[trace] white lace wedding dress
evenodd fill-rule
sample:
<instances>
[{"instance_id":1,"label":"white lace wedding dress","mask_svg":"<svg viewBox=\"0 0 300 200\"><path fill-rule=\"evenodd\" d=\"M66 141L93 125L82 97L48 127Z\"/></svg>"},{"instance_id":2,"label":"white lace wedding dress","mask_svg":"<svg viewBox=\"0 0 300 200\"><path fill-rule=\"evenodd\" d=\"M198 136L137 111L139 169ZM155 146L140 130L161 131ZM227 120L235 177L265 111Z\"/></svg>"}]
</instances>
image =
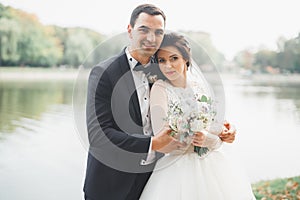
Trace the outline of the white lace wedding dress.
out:
<instances>
[{"instance_id":1,"label":"white lace wedding dress","mask_svg":"<svg viewBox=\"0 0 300 200\"><path fill-rule=\"evenodd\" d=\"M145 187L140 199L143 200L251 200L255 199L251 186L245 175L235 162L227 157L218 145L216 148L212 147L208 155L201 159L193 150L192 145L186 151L178 150L166 155L159 160L148 182ZM152 88L151 95L151 115L153 131L157 133L162 126L166 125L163 119L166 115L168 107L168 103L172 100L178 98L178 94L184 95L187 94L184 88L176 88L164 81L158 80Z\"/></svg>"}]
</instances>

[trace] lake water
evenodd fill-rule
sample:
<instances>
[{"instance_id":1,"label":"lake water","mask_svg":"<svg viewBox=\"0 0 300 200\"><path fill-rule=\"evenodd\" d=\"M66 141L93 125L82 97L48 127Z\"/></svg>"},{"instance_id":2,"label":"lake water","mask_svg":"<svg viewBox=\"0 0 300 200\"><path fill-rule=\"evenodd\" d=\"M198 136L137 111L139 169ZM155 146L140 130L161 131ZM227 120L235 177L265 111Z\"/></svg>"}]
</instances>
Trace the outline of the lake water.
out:
<instances>
[{"instance_id":1,"label":"lake water","mask_svg":"<svg viewBox=\"0 0 300 200\"><path fill-rule=\"evenodd\" d=\"M87 154L86 146L77 132L74 120L72 103L73 81L38 81L34 82L22 81L15 82L11 81L0 82L0 199L7 200L67 200L82 200L82 189L84 178ZM299 149L300 133L300 84L284 83L279 84L260 83L247 79L241 79L230 76L223 76L226 99L226 118L237 127L238 133L236 141L232 144L225 145L224 149L231 155L236 157L252 183L260 180L300 175L300 153Z\"/></svg>"}]
</instances>

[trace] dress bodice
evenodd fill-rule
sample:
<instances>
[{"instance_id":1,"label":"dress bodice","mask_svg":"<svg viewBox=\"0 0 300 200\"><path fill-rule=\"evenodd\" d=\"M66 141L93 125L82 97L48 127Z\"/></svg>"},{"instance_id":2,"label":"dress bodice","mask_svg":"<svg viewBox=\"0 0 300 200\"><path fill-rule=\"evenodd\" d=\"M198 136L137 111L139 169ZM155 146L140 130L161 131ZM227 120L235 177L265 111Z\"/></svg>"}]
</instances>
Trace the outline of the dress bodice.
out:
<instances>
[{"instance_id":1,"label":"dress bodice","mask_svg":"<svg viewBox=\"0 0 300 200\"><path fill-rule=\"evenodd\" d=\"M168 106L173 105L178 105L183 109L183 113L184 112L192 109L189 109L194 106L193 103L193 99L197 96L204 94L203 89L197 83L193 82L189 82L187 83L187 87L184 88L180 87L176 87L172 85L167 81L163 81L160 83L164 86L167 96L167 102ZM193 136L189 136L184 140L187 144L187 146L183 148L177 149L179 150L173 150L171 153L167 154L171 156L176 155L183 155L187 153L194 153L194 146L191 145L191 137ZM168 110L168 114L171 115L173 114L169 106Z\"/></svg>"},{"instance_id":2,"label":"dress bodice","mask_svg":"<svg viewBox=\"0 0 300 200\"><path fill-rule=\"evenodd\" d=\"M180 87L176 87L172 85L167 81L163 81L167 94L168 100L168 104L176 102L181 104L184 102L188 103L190 102L184 100L191 99L195 96L200 96L198 95L204 94L204 90L198 84L194 82L188 82L186 87L184 88ZM186 105L181 105L184 106Z\"/></svg>"}]
</instances>

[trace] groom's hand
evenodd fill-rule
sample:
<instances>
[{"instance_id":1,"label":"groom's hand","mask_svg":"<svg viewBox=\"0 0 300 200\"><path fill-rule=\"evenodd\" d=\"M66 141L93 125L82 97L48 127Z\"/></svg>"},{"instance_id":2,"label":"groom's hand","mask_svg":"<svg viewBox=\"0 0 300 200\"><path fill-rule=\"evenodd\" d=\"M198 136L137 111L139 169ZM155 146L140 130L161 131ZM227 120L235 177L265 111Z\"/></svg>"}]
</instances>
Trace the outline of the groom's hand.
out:
<instances>
[{"instance_id":1,"label":"groom's hand","mask_svg":"<svg viewBox=\"0 0 300 200\"><path fill-rule=\"evenodd\" d=\"M225 121L224 126L222 133L219 135L220 139L224 142L231 143L235 140L236 130L235 126L227 122L226 123Z\"/></svg>"},{"instance_id":2,"label":"groom's hand","mask_svg":"<svg viewBox=\"0 0 300 200\"><path fill-rule=\"evenodd\" d=\"M180 142L176 139L174 137L170 136L170 134L172 130L168 128L166 128L152 138L152 150L162 153L168 153L176 149L182 148L186 145Z\"/></svg>"}]
</instances>

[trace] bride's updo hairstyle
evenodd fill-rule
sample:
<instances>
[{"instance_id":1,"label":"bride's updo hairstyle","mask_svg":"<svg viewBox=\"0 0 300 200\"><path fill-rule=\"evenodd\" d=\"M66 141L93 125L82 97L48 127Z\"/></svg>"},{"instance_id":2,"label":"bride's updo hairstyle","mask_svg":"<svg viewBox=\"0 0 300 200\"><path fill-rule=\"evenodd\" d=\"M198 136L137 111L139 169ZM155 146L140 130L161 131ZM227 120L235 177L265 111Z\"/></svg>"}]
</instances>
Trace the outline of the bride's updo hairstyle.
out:
<instances>
[{"instance_id":1,"label":"bride's updo hairstyle","mask_svg":"<svg viewBox=\"0 0 300 200\"><path fill-rule=\"evenodd\" d=\"M188 68L191 62L191 58L190 45L188 41L184 38L185 37L174 32L170 32L172 33L167 33L165 34L162 42L160 48L171 46L172 46L176 47L181 54L184 59L187 60L187 66Z\"/></svg>"}]
</instances>

